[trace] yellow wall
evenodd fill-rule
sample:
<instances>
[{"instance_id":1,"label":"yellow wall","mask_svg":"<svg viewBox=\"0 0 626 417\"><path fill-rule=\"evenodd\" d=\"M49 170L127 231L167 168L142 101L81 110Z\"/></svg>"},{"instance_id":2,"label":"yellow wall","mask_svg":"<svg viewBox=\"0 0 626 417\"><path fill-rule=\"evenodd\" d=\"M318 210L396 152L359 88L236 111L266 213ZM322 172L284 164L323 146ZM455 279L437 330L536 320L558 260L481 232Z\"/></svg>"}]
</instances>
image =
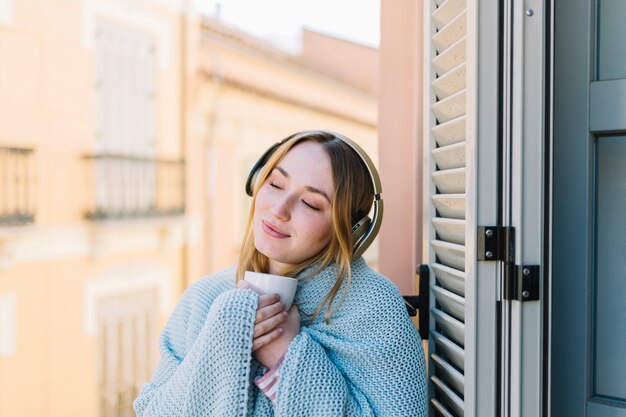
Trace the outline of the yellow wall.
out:
<instances>
[{"instance_id":1,"label":"yellow wall","mask_svg":"<svg viewBox=\"0 0 626 417\"><path fill-rule=\"evenodd\" d=\"M245 175L253 162L271 144L297 130L320 128L334 129L357 140L377 162L376 101L372 94L341 82L290 57L215 22L200 22L193 12L184 20L179 1L169 0L76 0L33 2L14 0L12 17L0 21L0 146L34 147L36 219L32 225L0 227L0 295L15 296L15 351L0 356L0 417L63 416L98 417L101 393L98 384L98 339L93 327L94 306L100 297L148 287L158 288L158 328L164 324L185 285L235 262L249 202L244 192ZM109 221L87 221L82 217L90 190L86 183L86 166L83 156L94 152L94 63L93 34L96 19L104 19L154 36L157 45L156 122L157 156L186 159L185 215L161 218ZM376 263L376 247L367 256ZM156 334L150 342L156 349Z\"/></svg>"}]
</instances>

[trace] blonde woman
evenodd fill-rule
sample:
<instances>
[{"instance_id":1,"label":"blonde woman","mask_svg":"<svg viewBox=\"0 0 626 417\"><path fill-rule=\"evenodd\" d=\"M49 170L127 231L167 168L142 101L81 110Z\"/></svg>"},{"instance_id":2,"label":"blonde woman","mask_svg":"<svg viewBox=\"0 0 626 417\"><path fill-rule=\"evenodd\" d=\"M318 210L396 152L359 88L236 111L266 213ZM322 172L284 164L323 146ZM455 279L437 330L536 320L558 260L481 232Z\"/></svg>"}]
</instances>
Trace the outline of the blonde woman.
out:
<instances>
[{"instance_id":1,"label":"blonde woman","mask_svg":"<svg viewBox=\"0 0 626 417\"><path fill-rule=\"evenodd\" d=\"M419 336L408 316L404 303L396 287L384 277L370 269L360 255L373 240L381 221L380 183L371 161L358 146L346 137L327 131L308 131L292 135L268 150L253 169L246 188L254 196L238 266L206 278L187 289L161 335L160 346L162 356L150 383L144 385L134 404L137 416L321 416L426 416L426 382L423 352ZM277 294L256 294L242 278L245 271L267 272L297 278L299 282L294 304L287 313ZM374 220L367 217L374 203Z\"/></svg>"}]
</instances>

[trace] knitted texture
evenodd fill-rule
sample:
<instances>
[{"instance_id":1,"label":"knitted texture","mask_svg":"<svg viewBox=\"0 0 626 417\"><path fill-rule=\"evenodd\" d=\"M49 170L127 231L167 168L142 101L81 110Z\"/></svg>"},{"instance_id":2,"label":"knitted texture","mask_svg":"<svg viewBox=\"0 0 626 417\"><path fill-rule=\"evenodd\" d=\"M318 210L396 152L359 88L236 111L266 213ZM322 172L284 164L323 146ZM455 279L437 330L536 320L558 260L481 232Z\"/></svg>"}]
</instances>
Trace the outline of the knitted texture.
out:
<instances>
[{"instance_id":1,"label":"knitted texture","mask_svg":"<svg viewBox=\"0 0 626 417\"><path fill-rule=\"evenodd\" d=\"M424 357L420 338L408 315L403 301L396 287L384 277L371 270L361 258L352 263L351 285L345 300L328 325L321 314L311 324L303 312L313 313L336 280L335 266L329 266L312 278L299 282L295 300L301 312L301 332L291 343L280 369L280 380L275 401L271 402L252 381L263 372L262 366L251 357L252 337L258 296L252 291L234 289L234 269L226 270L192 285L184 294L162 333L160 341L161 358L150 383L144 385L134 404L138 417L219 416L291 416L296 417L373 416L426 417L426 383Z\"/></svg>"}]
</instances>

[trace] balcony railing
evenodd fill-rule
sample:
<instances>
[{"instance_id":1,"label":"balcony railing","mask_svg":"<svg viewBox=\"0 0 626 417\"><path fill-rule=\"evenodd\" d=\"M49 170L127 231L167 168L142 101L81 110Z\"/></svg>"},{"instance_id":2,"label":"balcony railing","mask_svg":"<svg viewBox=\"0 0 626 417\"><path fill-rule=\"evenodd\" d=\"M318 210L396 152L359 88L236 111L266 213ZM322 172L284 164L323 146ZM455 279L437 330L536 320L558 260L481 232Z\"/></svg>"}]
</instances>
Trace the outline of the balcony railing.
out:
<instances>
[{"instance_id":1,"label":"balcony railing","mask_svg":"<svg viewBox=\"0 0 626 417\"><path fill-rule=\"evenodd\" d=\"M8 147L0 146L0 226L6 226L21 225L33 222L35 217L35 172L34 150L26 148Z\"/></svg>"},{"instance_id":2,"label":"balcony railing","mask_svg":"<svg viewBox=\"0 0 626 417\"><path fill-rule=\"evenodd\" d=\"M181 160L168 160L110 154L86 155L88 190L87 189L88 201L85 218L93 220L140 218L183 214L185 209L184 194L185 183L184 179L185 163Z\"/></svg>"}]
</instances>

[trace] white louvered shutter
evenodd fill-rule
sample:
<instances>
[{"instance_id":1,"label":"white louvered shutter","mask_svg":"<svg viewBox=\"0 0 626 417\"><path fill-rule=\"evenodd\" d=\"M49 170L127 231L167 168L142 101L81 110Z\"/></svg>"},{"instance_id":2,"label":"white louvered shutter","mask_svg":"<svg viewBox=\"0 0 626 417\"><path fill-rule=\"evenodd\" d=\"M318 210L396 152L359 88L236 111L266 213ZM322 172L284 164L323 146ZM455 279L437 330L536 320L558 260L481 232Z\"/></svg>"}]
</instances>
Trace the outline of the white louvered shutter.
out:
<instances>
[{"instance_id":1,"label":"white louvered shutter","mask_svg":"<svg viewBox=\"0 0 626 417\"><path fill-rule=\"evenodd\" d=\"M466 51L466 0L436 0L431 2L426 25L429 30L427 37L427 56L430 62L425 62L429 85L427 92L430 99L427 119L427 152L430 156L427 171L429 198L427 209L430 214L430 246L427 250L429 263L434 276L431 280L431 333L429 349L430 361L431 405L436 415L449 416L465 416L466 300L466 218L467 214L466 175L467 100Z\"/></svg>"},{"instance_id":2,"label":"white louvered shutter","mask_svg":"<svg viewBox=\"0 0 626 417\"><path fill-rule=\"evenodd\" d=\"M156 167L152 160L156 154L156 44L152 35L102 19L97 22L95 37L95 152L101 154L114 154L117 158L103 161L96 165L95 181L95 192L96 206L110 212L145 212L155 205L156 195ZM145 162L138 162L129 158L143 158Z\"/></svg>"}]
</instances>

